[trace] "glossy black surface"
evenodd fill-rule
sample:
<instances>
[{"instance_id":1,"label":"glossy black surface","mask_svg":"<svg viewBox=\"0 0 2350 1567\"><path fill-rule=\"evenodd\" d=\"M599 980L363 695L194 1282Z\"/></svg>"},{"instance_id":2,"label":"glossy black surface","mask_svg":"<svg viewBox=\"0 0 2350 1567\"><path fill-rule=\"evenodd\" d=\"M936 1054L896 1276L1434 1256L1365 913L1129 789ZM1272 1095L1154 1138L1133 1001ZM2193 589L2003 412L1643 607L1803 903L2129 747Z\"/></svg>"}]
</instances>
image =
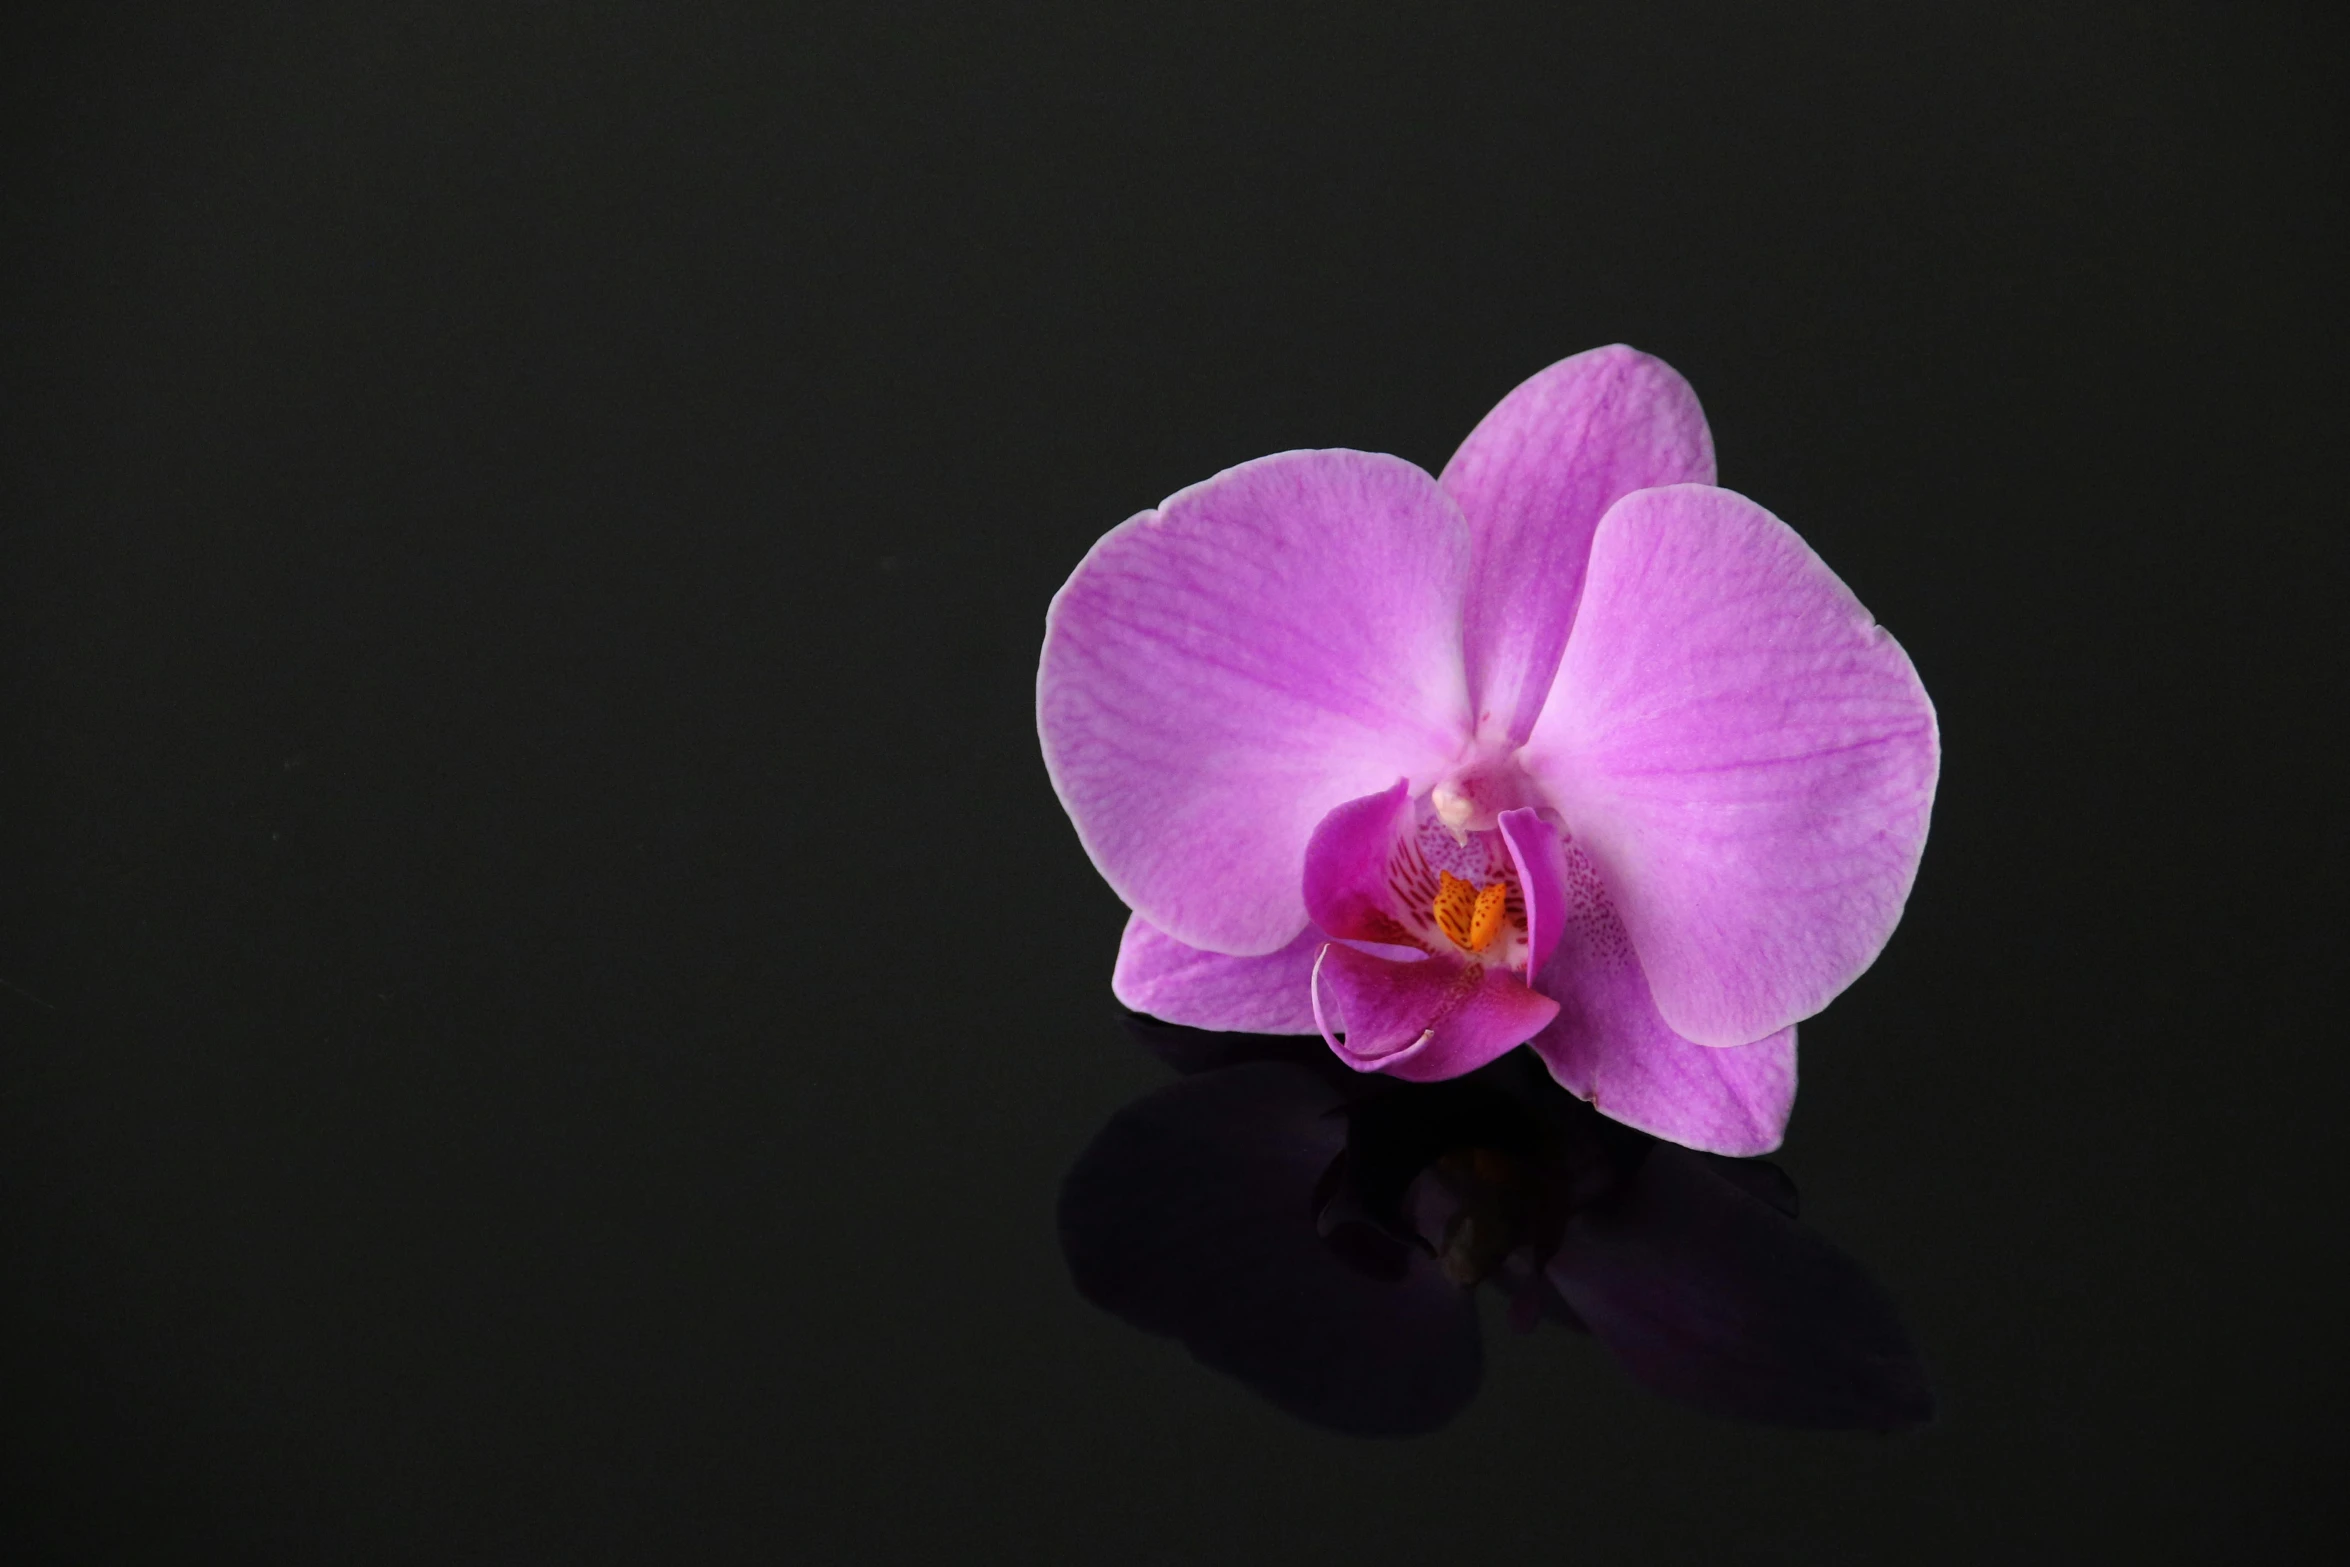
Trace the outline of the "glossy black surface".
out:
<instances>
[{"instance_id":1,"label":"glossy black surface","mask_svg":"<svg viewBox=\"0 0 2350 1567\"><path fill-rule=\"evenodd\" d=\"M1614 1124L1558 1086L1529 1050L1455 1080L1425 1086L1354 1074L1317 1040L1183 1033L1144 1019L1136 1031L1189 1076L1122 1107L1079 1157L1063 1181L1058 1226L1072 1278L1085 1298L1145 1331L1177 1338L1197 1359L1313 1425L1358 1436L1411 1436L1439 1430L1471 1404L1483 1373L1477 1290L1487 1285L1508 1300L1508 1324L1522 1334L1551 1322L1593 1337L1642 1388L1697 1411L1779 1427L1896 1432L1920 1429L1935 1415L1929 1379L1891 1301L1864 1270L1800 1223L1796 1187L1776 1164L1695 1153Z\"/></svg>"},{"instance_id":2,"label":"glossy black surface","mask_svg":"<svg viewBox=\"0 0 2350 1567\"><path fill-rule=\"evenodd\" d=\"M2344 23L2310 5L1265 7L384 5L18 9L0 28L6 207L0 214L0 713L0 1557L55 1562L2287 1561L2338 1555L2341 884ZM1082 857L1036 760L1030 688L1045 601L1100 531L1234 461L1303 444L1391 450L1431 468L1519 377L1613 339L1661 353L1695 383L1732 485L1791 520L1910 651L1940 707L1948 761L1918 892L1883 960L1803 1034L1803 1089L1785 1150L1806 1233L1867 1270L1930 1373L1937 1418L1896 1437L1725 1420L1649 1391L1596 1334L1511 1331L1501 1288L1476 1296L1477 1394L1431 1436L1336 1436L1085 1299L1062 1250L1063 1178L1128 1105L1191 1083L1132 1040L1106 986L1122 912Z\"/></svg>"}]
</instances>

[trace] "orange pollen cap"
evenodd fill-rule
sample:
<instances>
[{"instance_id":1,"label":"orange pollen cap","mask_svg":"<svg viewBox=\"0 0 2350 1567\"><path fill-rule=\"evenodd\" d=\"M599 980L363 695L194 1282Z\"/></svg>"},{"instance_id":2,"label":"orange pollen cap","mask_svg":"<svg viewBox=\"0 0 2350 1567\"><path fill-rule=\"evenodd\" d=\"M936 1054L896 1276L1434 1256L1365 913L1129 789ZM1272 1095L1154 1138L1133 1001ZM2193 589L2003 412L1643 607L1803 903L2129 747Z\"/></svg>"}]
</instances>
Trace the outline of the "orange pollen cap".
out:
<instances>
[{"instance_id":1,"label":"orange pollen cap","mask_svg":"<svg viewBox=\"0 0 2350 1567\"><path fill-rule=\"evenodd\" d=\"M1440 872L1440 886L1431 910L1440 929L1452 941L1470 952L1482 952L1500 935L1506 916L1507 891L1505 883L1490 883L1481 888L1448 872Z\"/></svg>"}]
</instances>

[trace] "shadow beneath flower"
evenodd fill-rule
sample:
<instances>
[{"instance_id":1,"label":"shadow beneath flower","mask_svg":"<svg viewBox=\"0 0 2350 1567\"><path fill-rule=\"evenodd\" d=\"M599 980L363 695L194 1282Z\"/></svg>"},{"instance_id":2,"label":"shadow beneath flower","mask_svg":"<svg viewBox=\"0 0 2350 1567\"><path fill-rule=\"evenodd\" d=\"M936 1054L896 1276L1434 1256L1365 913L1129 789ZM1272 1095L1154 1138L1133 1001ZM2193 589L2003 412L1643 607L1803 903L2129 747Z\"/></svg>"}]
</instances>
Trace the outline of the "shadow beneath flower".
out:
<instances>
[{"instance_id":1,"label":"shadow beneath flower","mask_svg":"<svg viewBox=\"0 0 2350 1567\"><path fill-rule=\"evenodd\" d=\"M1795 1187L1775 1165L1693 1152L1612 1123L1566 1092L1522 1049L1464 1078L1424 1086L1350 1072L1315 1040L1202 1032L1134 1017L1131 1031L1184 1077L1118 1111L1064 1177L1059 1210L1062 1249L1083 1297L1143 1330L1179 1338L1196 1358L1313 1425L1363 1435L1410 1435L1440 1428L1474 1398L1484 1364L1474 1290L1498 1288L1521 1332L1547 1321L1594 1337L1641 1387L1705 1413L1774 1425L1902 1431L1929 1421L1934 1405L1925 1373L1888 1296L1858 1265L1798 1221Z\"/></svg>"}]
</instances>

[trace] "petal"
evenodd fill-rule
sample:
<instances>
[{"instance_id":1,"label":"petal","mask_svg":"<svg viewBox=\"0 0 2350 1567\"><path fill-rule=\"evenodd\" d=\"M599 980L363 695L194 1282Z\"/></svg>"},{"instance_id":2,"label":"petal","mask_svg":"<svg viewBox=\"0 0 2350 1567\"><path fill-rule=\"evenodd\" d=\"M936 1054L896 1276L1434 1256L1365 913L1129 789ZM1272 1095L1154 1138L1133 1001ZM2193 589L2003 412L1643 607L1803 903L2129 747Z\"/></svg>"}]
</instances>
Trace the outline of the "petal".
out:
<instances>
[{"instance_id":1,"label":"petal","mask_svg":"<svg viewBox=\"0 0 2350 1567\"><path fill-rule=\"evenodd\" d=\"M1541 1030L1559 1010L1555 1002L1528 989L1516 974L1437 955L1415 962L1389 961L1334 941L1323 949L1314 976L1312 993L1316 1020L1334 1052L1359 1071L1380 1071L1415 1083L1457 1077L1488 1063ZM1325 994L1337 1005L1337 1022L1346 1025L1342 1041L1324 1004Z\"/></svg>"},{"instance_id":2,"label":"petal","mask_svg":"<svg viewBox=\"0 0 2350 1567\"><path fill-rule=\"evenodd\" d=\"M1453 503L1422 470L1391 456L1329 450L1278 454L1227 471L1126 522L1099 541L1052 602L1039 674L1038 718L1047 769L1089 855L1122 899L1157 928L1190 945L1240 955L1276 952L1307 923L1299 885L1305 848L1316 824L1334 806L1407 776L1429 781L1462 747L1469 723L1459 619L1468 566L1468 532Z\"/></svg>"},{"instance_id":3,"label":"petal","mask_svg":"<svg viewBox=\"0 0 2350 1567\"><path fill-rule=\"evenodd\" d=\"M1387 864L1399 838L1410 830L1413 819L1408 780L1399 779L1389 790L1338 805L1318 824L1307 847L1303 884L1305 906L1311 923L1332 938L1371 944L1387 956L1407 958L1412 949L1422 947L1392 908Z\"/></svg>"},{"instance_id":4,"label":"petal","mask_svg":"<svg viewBox=\"0 0 2350 1567\"><path fill-rule=\"evenodd\" d=\"M1769 1153L1780 1146L1796 1090L1796 1030L1793 1026L1749 1045L1721 1048L1697 1045L1667 1030L1649 1007L1646 1027L1621 1012L1613 1018L1585 1011L1574 1024L1546 1031L1532 1042L1559 1082L1614 1120L1690 1148L1743 1158ZM1560 996L1562 1015L1582 997Z\"/></svg>"},{"instance_id":5,"label":"petal","mask_svg":"<svg viewBox=\"0 0 2350 1567\"><path fill-rule=\"evenodd\" d=\"M1661 361L1621 344L1587 351L1553 365L1518 386L1480 422L1444 469L1440 481L1468 517L1476 545L1465 631L1469 686L1480 729L1521 743L1534 725L1574 619L1593 531L1610 505L1633 490L1684 482L1713 483L1715 471L1711 436L1688 382Z\"/></svg>"},{"instance_id":6,"label":"petal","mask_svg":"<svg viewBox=\"0 0 2350 1567\"><path fill-rule=\"evenodd\" d=\"M1674 1033L1657 1012L1638 959L1589 856L1579 843L1562 847L1566 901L1563 938L1537 983L1560 1004L1559 1014L1531 1043L1558 1082L1612 1119L1677 1143L1715 1153L1749 1157L1779 1146L1796 1090L1795 1031L1791 1027L1755 1043L1729 1048L1704 1047Z\"/></svg>"},{"instance_id":7,"label":"petal","mask_svg":"<svg viewBox=\"0 0 2350 1567\"><path fill-rule=\"evenodd\" d=\"M1123 1005L1168 1022L1206 1030L1268 1034L1314 1034L1318 1031L1311 1008L1310 987L1314 961L1326 937L1309 927L1287 946L1269 955L1233 957L1186 946L1134 914L1126 925L1112 979L1112 991Z\"/></svg>"},{"instance_id":8,"label":"petal","mask_svg":"<svg viewBox=\"0 0 2350 1567\"><path fill-rule=\"evenodd\" d=\"M1753 502L1728 491L1693 485L1636 492L1613 507L1596 533L1583 600L1552 694L1521 757L1597 864L1668 1027L1704 1045L1728 1046L1762 1038L1815 1013L1869 966L1897 923L1923 850L1939 761L1934 711L1905 653L1792 530Z\"/></svg>"},{"instance_id":9,"label":"petal","mask_svg":"<svg viewBox=\"0 0 2350 1567\"><path fill-rule=\"evenodd\" d=\"M1567 863L1559 833L1532 808L1503 812L1496 820L1518 878L1528 920L1529 973L1540 974L1560 940L1568 908Z\"/></svg>"}]
</instances>

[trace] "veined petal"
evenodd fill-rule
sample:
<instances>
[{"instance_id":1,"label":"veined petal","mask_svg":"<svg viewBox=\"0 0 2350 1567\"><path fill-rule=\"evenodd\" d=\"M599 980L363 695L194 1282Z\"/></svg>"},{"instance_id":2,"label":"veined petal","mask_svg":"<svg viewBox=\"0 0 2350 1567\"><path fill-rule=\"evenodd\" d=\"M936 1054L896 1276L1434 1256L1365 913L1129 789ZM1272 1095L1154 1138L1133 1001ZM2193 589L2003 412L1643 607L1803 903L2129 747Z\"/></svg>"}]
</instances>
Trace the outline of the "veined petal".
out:
<instances>
[{"instance_id":1,"label":"veined petal","mask_svg":"<svg viewBox=\"0 0 2350 1567\"><path fill-rule=\"evenodd\" d=\"M1578 1007L1577 1021L1563 1027L1556 1024L1532 1042L1558 1082L1612 1119L1685 1147L1737 1157L1764 1155L1781 1146L1797 1084L1796 1027L1790 1026L1760 1041L1737 1047L1703 1047L1672 1033L1652 1009L1593 997L1572 985L1559 996L1563 1010Z\"/></svg>"},{"instance_id":2,"label":"veined petal","mask_svg":"<svg viewBox=\"0 0 2350 1567\"><path fill-rule=\"evenodd\" d=\"M1326 937L1311 926L1278 952L1258 956L1234 957L1190 947L1158 930L1137 914L1127 922L1112 979L1112 991L1123 1005L1168 1022L1213 1031L1310 1035L1318 1032L1311 1007L1310 988L1314 961Z\"/></svg>"},{"instance_id":3,"label":"veined petal","mask_svg":"<svg viewBox=\"0 0 2350 1567\"><path fill-rule=\"evenodd\" d=\"M1470 523L1475 551L1466 619L1466 656L1471 697L1481 733L1504 733L1512 744L1522 742L1534 725L1574 619L1593 532L1610 504L1634 490L1685 482L1712 484L1715 474L1713 447L1702 411L1688 383L1663 362L1621 344L1583 352L1551 366L1518 386L1480 422L1444 469L1439 482L1459 503Z\"/></svg>"},{"instance_id":4,"label":"veined petal","mask_svg":"<svg viewBox=\"0 0 2350 1567\"><path fill-rule=\"evenodd\" d=\"M1496 822L1517 873L1528 921L1529 974L1541 973L1560 941L1570 909L1565 850L1558 832L1533 809L1520 809L1501 813Z\"/></svg>"},{"instance_id":5,"label":"veined petal","mask_svg":"<svg viewBox=\"0 0 2350 1567\"><path fill-rule=\"evenodd\" d=\"M1389 858L1399 838L1409 831L1413 819L1408 780L1398 779L1388 791L1339 804L1318 824L1307 846L1303 883L1304 899L1309 920L1328 936L1349 942L1369 943L1399 958L1410 949L1426 950L1425 945L1400 918L1388 880Z\"/></svg>"},{"instance_id":6,"label":"veined petal","mask_svg":"<svg viewBox=\"0 0 2350 1567\"><path fill-rule=\"evenodd\" d=\"M1053 600L1039 674L1037 715L1048 772L1093 862L1126 903L1160 930L1189 945L1239 955L1277 952L1306 924L1300 880L1307 840L1330 808L1406 777L1427 783L1463 746L1470 720L1460 646L1460 610L1469 564L1468 530L1455 505L1423 471L1397 458L1349 451L1282 453L1233 468L1120 525L1098 543Z\"/></svg>"},{"instance_id":7,"label":"veined petal","mask_svg":"<svg viewBox=\"0 0 2350 1567\"><path fill-rule=\"evenodd\" d=\"M1440 954L1412 962L1386 960L1334 941L1323 948L1312 980L1315 1017L1333 1051L1358 1071L1381 1071L1408 1081L1429 1082L1458 1076L1484 1065L1540 1031L1557 1014L1557 1003L1528 989L1519 975ZM1324 1000L1335 1002L1335 1018Z\"/></svg>"},{"instance_id":8,"label":"veined petal","mask_svg":"<svg viewBox=\"0 0 2350 1567\"><path fill-rule=\"evenodd\" d=\"M1559 1014L1531 1043L1559 1083L1614 1120L1692 1148L1739 1157L1766 1153L1779 1146L1796 1091L1795 1031L1791 1026L1755 1043L1725 1048L1701 1046L1675 1033L1658 1013L1637 956L1588 856L1575 844L1562 848L1566 909L1560 941L1537 984L1560 1004Z\"/></svg>"},{"instance_id":9,"label":"veined petal","mask_svg":"<svg viewBox=\"0 0 2350 1567\"><path fill-rule=\"evenodd\" d=\"M1869 966L1897 923L1923 850L1939 761L1933 709L1905 653L1793 531L1754 502L1728 491L1689 484L1638 492L1616 503L1595 534L1581 605L1549 699L1521 757L1596 862L1666 1026L1703 1046L1745 1045L1815 1013Z\"/></svg>"}]
</instances>

